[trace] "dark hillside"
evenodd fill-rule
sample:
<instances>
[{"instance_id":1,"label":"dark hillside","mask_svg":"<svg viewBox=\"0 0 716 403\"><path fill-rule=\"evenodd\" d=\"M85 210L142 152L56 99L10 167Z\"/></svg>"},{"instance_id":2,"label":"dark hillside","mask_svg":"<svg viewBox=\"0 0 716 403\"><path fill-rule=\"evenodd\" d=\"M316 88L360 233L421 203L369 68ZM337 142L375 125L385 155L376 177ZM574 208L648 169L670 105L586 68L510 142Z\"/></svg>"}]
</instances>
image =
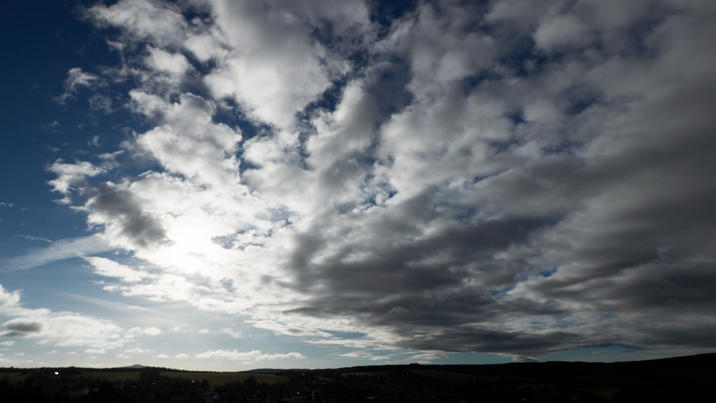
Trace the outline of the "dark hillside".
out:
<instances>
[{"instance_id":1,"label":"dark hillside","mask_svg":"<svg viewBox=\"0 0 716 403\"><path fill-rule=\"evenodd\" d=\"M646 401L655 402L691 401L712 391L711 369L716 366L716 353L693 356L635 362L605 363L566 362L516 363L496 365L418 365L376 366L307 370L264 369L242 372L197 372L139 366L105 369L75 368L40 368L34 369L0 368L0 393L3 402L288 402L300 401L331 402L620 402Z\"/></svg>"}]
</instances>

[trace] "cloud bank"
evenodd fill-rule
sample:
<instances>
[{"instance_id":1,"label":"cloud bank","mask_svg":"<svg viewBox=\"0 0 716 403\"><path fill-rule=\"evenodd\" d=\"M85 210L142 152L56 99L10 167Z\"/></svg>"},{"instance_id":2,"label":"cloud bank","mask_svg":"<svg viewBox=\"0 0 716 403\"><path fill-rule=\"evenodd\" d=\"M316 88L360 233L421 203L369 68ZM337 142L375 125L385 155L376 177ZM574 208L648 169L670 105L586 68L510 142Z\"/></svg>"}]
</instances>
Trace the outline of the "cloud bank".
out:
<instances>
[{"instance_id":1,"label":"cloud bank","mask_svg":"<svg viewBox=\"0 0 716 403\"><path fill-rule=\"evenodd\" d=\"M0 336L8 338L30 338L37 339L39 343L60 347L88 347L104 351L121 347L129 341L121 328L110 321L87 316L73 312L61 311L54 311L44 308L33 309L22 306L21 301L21 293L17 291L8 291L0 284L0 320L4 320L0 327Z\"/></svg>"},{"instance_id":2,"label":"cloud bank","mask_svg":"<svg viewBox=\"0 0 716 403\"><path fill-rule=\"evenodd\" d=\"M200 309L247 315L252 325L312 342L373 349L537 355L561 350L599 346L698 350L714 348L716 295L715 181L716 56L708 39L716 36L715 7L711 2L642 1L629 6L617 1L548 1L538 7L519 0L474 3L424 2L387 14L385 5L355 1L335 2L319 7L308 1L237 2L121 0L111 5L98 4L86 10L85 17L110 37L127 64L110 71L127 86L126 105L143 123L111 165L98 158L53 164L51 185L71 207L87 213L87 222L106 243L132 253L135 268L98 257L87 259L96 274L113 279L104 289L156 301L186 301ZM216 350L196 356L254 362L272 357L263 353ZM99 79L69 71L68 94ZM2 325L5 332L33 331L21 322ZM362 334L357 338L340 337L341 331Z\"/></svg>"}]
</instances>

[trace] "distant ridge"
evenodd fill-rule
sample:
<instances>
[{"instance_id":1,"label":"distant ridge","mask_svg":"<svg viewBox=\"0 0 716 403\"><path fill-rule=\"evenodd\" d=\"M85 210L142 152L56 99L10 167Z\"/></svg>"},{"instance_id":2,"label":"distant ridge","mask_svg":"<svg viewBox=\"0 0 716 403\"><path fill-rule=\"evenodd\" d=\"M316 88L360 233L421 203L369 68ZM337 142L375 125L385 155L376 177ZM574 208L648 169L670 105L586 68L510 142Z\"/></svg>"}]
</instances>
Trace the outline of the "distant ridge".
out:
<instances>
[{"instance_id":1,"label":"distant ridge","mask_svg":"<svg viewBox=\"0 0 716 403\"><path fill-rule=\"evenodd\" d=\"M303 368L290 368L286 369L274 368L258 368L239 372L274 374L290 371L319 371L323 370L346 371L371 370L379 370L393 367L397 368L404 367L408 368L415 367L426 369L433 368L453 369L468 368L482 368L486 369L509 368L527 368L572 366L583 367L600 367L611 366L615 367L638 366L674 366L678 367L685 366L716 364L716 353L704 353L693 355L646 359L642 360L606 362L602 361L571 361L561 360L517 362L482 364L404 364L370 365L344 367L311 369Z\"/></svg>"},{"instance_id":2,"label":"distant ridge","mask_svg":"<svg viewBox=\"0 0 716 403\"><path fill-rule=\"evenodd\" d=\"M73 366L61 367L44 367L42 368L69 369L92 371L113 370L132 370L155 369L165 371L188 372L219 372L269 374L276 374L288 372L310 372L331 371L344 372L367 371L378 371L392 368L421 369L437 369L457 371L472 370L487 370L494 371L520 369L529 370L537 368L547 369L562 368L591 368L595 369L608 368L620 369L625 368L640 368L647 367L651 369L662 368L683 368L716 367L716 353L704 353L702 354L628 361L601 362L597 361L548 361L516 362L485 364L400 364L372 365L326 368L259 368L247 370L228 371L206 370L189 370L136 364L118 367L107 367L103 368L91 367L86 368ZM14 371L33 368L9 367L0 367L0 372Z\"/></svg>"},{"instance_id":3,"label":"distant ridge","mask_svg":"<svg viewBox=\"0 0 716 403\"><path fill-rule=\"evenodd\" d=\"M120 367L116 367L116 369L138 369L151 368L148 366L143 365L139 364L134 364L132 365Z\"/></svg>"}]
</instances>

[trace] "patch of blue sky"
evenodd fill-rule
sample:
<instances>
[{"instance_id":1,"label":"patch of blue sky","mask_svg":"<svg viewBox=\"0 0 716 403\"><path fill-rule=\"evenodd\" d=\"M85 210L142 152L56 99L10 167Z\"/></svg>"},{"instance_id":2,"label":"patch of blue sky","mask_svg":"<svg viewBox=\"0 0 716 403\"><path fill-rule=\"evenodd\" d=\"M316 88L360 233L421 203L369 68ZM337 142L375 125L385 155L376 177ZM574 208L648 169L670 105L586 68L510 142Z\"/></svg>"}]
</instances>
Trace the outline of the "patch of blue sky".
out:
<instances>
[{"instance_id":1,"label":"patch of blue sky","mask_svg":"<svg viewBox=\"0 0 716 403\"><path fill-rule=\"evenodd\" d=\"M6 290L22 290L21 304L28 308L48 308L54 310L86 311L87 305L66 300L62 293L75 293L95 296L105 294L100 288L96 287L96 281L100 279L95 275L84 260L77 257L54 261L38 266L15 271L10 275L4 274L2 284Z\"/></svg>"},{"instance_id":2,"label":"patch of blue sky","mask_svg":"<svg viewBox=\"0 0 716 403\"><path fill-rule=\"evenodd\" d=\"M508 293L515 288L514 284L497 289L490 292L490 296L497 299L503 296Z\"/></svg>"},{"instance_id":3,"label":"patch of blue sky","mask_svg":"<svg viewBox=\"0 0 716 403\"><path fill-rule=\"evenodd\" d=\"M377 33L380 38L388 34L393 21L415 11L419 3L417 0L395 0L393 1L377 1L371 2L372 4L370 17L372 21L376 22L381 26Z\"/></svg>"},{"instance_id":4,"label":"patch of blue sky","mask_svg":"<svg viewBox=\"0 0 716 403\"><path fill-rule=\"evenodd\" d=\"M363 338L368 334L361 332L353 332L339 331L324 329L319 329L320 331L331 334L332 335L341 339L359 339Z\"/></svg>"},{"instance_id":5,"label":"patch of blue sky","mask_svg":"<svg viewBox=\"0 0 716 403\"><path fill-rule=\"evenodd\" d=\"M555 273L556 273L558 268L556 267L551 267L547 268L541 268L537 271L539 275L546 278L550 277Z\"/></svg>"},{"instance_id":6,"label":"patch of blue sky","mask_svg":"<svg viewBox=\"0 0 716 403\"><path fill-rule=\"evenodd\" d=\"M499 62L510 70L515 75L519 77L526 77L534 74L538 74L549 61L547 56L536 51L534 42L530 36L513 38L511 45L503 55L499 58Z\"/></svg>"}]
</instances>

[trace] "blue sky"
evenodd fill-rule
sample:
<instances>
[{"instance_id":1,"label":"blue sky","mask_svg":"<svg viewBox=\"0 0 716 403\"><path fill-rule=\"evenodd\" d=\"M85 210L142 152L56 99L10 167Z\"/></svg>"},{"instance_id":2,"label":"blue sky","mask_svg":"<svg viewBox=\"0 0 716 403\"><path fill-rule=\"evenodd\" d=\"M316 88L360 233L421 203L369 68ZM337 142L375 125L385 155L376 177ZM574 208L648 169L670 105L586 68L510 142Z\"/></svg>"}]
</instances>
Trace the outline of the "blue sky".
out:
<instances>
[{"instance_id":1,"label":"blue sky","mask_svg":"<svg viewBox=\"0 0 716 403\"><path fill-rule=\"evenodd\" d=\"M716 188L711 173L716 171L714 51L714 6L708 1L547 1L537 6L525 0L470 2L293 1L241 2L214 0L119 0L7 6L1 41L9 62L1 64L4 94L0 106L0 366L117 366L138 363L190 369L245 369L261 367L332 367L393 363L488 363L538 359L623 360L705 352L714 350Z\"/></svg>"}]
</instances>

